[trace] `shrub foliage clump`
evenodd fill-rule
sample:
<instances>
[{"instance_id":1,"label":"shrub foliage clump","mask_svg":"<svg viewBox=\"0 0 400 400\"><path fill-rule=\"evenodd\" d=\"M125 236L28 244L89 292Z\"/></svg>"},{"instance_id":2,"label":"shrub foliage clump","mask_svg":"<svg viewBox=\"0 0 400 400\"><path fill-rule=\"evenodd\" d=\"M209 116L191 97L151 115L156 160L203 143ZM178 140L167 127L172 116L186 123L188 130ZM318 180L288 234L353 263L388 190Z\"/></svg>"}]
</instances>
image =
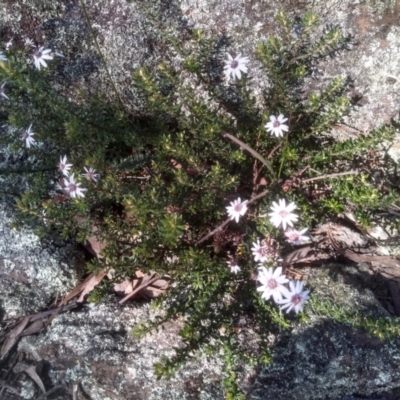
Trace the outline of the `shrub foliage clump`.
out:
<instances>
[{"instance_id":1,"label":"shrub foliage clump","mask_svg":"<svg viewBox=\"0 0 400 400\"><path fill-rule=\"evenodd\" d=\"M89 99L76 95L72 100L61 86L53 85L57 60L51 60L47 69L36 70L27 62L24 47L15 46L4 52L5 60L1 61L0 78L8 98L1 101L1 117L10 127L0 142L24 160L24 166L0 171L5 176L24 175L28 188L19 194L14 187L5 188L5 194L14 196L22 221L40 223L40 235L50 234L55 231L84 243L92 235L106 245L100 257L88 264L89 270L114 269L116 280L131 276L137 269L170 275L175 283L157 303L164 308L164 316L145 326L137 327L135 334L142 334L170 320L183 316L184 326L180 332L184 344L172 358L164 360L155 367L158 376L169 376L198 350L223 349L227 378L224 382L228 399L241 397L236 377L239 357L246 356L248 362L267 363L271 357L267 338L270 332L290 327L289 320L281 314L278 307L262 298L257 290L257 263L253 261L252 246L258 243L272 253L262 263L266 268L275 266L277 257L290 249L285 233L268 219L272 203L282 199L297 206L301 226L310 229L345 211L351 211L363 227L370 225L379 212L398 201L395 175L385 151L391 142L395 128L386 126L356 139L337 141L329 133L353 107L348 92L349 78L341 76L334 78L322 90L312 91L306 88L321 61L347 51L351 40L337 27L328 27L318 35L319 18L307 12L298 22L282 12L277 15L280 31L259 44L248 57L250 61L240 79L229 76L227 53L240 60L233 43L225 36L211 37L199 29L187 29L176 36L171 34L162 20L164 14L153 3L148 19L180 63L163 62L153 68L143 67L134 72L132 83L141 95L145 112L132 114L122 104L105 101L102 93ZM243 318L250 319L252 328L260 336L259 349L253 353L236 337ZM246 202L247 211L238 222L227 219L226 207L239 197ZM74 185L83 188L81 193L72 191L58 164L64 155L71 164ZM266 127L277 115L284 115L287 128L282 137L267 132ZM385 184L379 179L383 169L373 169L367 154L368 150L384 154ZM262 71L266 89L256 97L252 68ZM30 124L36 141L28 149L21 136ZM94 168L99 177L82 176L84 169Z\"/></svg>"}]
</instances>

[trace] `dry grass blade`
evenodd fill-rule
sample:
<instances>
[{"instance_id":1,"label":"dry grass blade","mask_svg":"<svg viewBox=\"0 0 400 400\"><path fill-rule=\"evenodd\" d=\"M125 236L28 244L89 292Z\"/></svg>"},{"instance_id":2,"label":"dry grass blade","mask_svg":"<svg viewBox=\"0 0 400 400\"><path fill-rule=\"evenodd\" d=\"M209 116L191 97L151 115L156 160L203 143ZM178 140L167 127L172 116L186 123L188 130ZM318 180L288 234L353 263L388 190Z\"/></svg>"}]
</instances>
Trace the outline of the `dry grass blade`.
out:
<instances>
[{"instance_id":1,"label":"dry grass blade","mask_svg":"<svg viewBox=\"0 0 400 400\"><path fill-rule=\"evenodd\" d=\"M9 332L0 352L0 359L4 358L8 353L11 348L12 348L19 338L21 334L29 322L31 318L31 316L27 316L15 327Z\"/></svg>"},{"instance_id":2,"label":"dry grass blade","mask_svg":"<svg viewBox=\"0 0 400 400\"><path fill-rule=\"evenodd\" d=\"M24 370L24 372L28 374L33 381L37 384L43 393L46 393L46 390L43 383L41 379L38 375L34 366L31 366Z\"/></svg>"}]
</instances>

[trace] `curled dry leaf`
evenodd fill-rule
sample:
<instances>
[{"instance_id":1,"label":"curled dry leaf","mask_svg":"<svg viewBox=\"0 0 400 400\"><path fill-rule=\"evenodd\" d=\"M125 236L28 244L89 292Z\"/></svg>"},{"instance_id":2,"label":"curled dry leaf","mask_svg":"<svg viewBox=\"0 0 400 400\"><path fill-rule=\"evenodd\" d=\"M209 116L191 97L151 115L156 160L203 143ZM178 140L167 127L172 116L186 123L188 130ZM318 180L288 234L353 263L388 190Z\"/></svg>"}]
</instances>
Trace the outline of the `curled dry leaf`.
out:
<instances>
[{"instance_id":1,"label":"curled dry leaf","mask_svg":"<svg viewBox=\"0 0 400 400\"><path fill-rule=\"evenodd\" d=\"M132 288L133 290L126 294L124 298L120 300L120 305L130 299L137 298L152 299L159 296L163 294L168 287L170 282L170 277L166 276L160 277L154 272L145 275L140 271L136 271L136 278L132 282Z\"/></svg>"},{"instance_id":2,"label":"curled dry leaf","mask_svg":"<svg viewBox=\"0 0 400 400\"><path fill-rule=\"evenodd\" d=\"M61 301L59 305L60 307L64 305L69 301L76 297L76 296L80 295L78 302L82 302L84 300L84 296L92 291L97 284L99 284L106 275L106 271L102 270L97 274L91 273L82 283L77 286Z\"/></svg>"},{"instance_id":3,"label":"curled dry leaf","mask_svg":"<svg viewBox=\"0 0 400 400\"><path fill-rule=\"evenodd\" d=\"M155 298L163 294L170 284L170 280L169 276L158 277L155 273L145 274L140 270L138 270L132 279L127 279L121 283L114 284L113 289L117 295L125 297L122 300L143 298L147 300Z\"/></svg>"},{"instance_id":4,"label":"curled dry leaf","mask_svg":"<svg viewBox=\"0 0 400 400\"><path fill-rule=\"evenodd\" d=\"M28 374L33 381L37 384L43 393L46 393L46 390L43 383L41 379L38 375L34 366L31 366L24 370L24 372Z\"/></svg>"},{"instance_id":5,"label":"curled dry leaf","mask_svg":"<svg viewBox=\"0 0 400 400\"><path fill-rule=\"evenodd\" d=\"M21 337L24 336L28 336L39 332L45 325L45 323L43 319L39 319L33 322L32 321L32 319L31 318L30 322L32 322L29 326L25 329L23 331L20 335Z\"/></svg>"},{"instance_id":6,"label":"curled dry leaf","mask_svg":"<svg viewBox=\"0 0 400 400\"><path fill-rule=\"evenodd\" d=\"M94 288L97 285L101 282L104 277L105 277L106 273L103 269L102 271L101 271L97 274L92 273L84 282L84 286L83 284L82 289L79 299L77 300L79 304L79 302L83 302L84 300L85 295L89 294Z\"/></svg>"},{"instance_id":7,"label":"curled dry leaf","mask_svg":"<svg viewBox=\"0 0 400 400\"><path fill-rule=\"evenodd\" d=\"M113 289L116 293L118 295L122 295L120 296L126 295L132 292L133 290L133 284L131 279L127 279L121 283L116 283L113 285Z\"/></svg>"},{"instance_id":8,"label":"curled dry leaf","mask_svg":"<svg viewBox=\"0 0 400 400\"><path fill-rule=\"evenodd\" d=\"M131 298L140 291L145 288L152 283L159 279L156 273L151 273L151 274L144 276L139 286L135 288L132 292L125 296L119 303L122 304Z\"/></svg>"},{"instance_id":9,"label":"curled dry leaf","mask_svg":"<svg viewBox=\"0 0 400 400\"><path fill-rule=\"evenodd\" d=\"M78 386L77 384L73 384L72 387L72 396L73 400L77 400L78 398Z\"/></svg>"},{"instance_id":10,"label":"curled dry leaf","mask_svg":"<svg viewBox=\"0 0 400 400\"><path fill-rule=\"evenodd\" d=\"M9 332L2 347L0 351L0 359L2 359L7 355L9 351L17 342L21 335L21 334L29 322L31 317L32 316L27 316L16 326Z\"/></svg>"}]
</instances>

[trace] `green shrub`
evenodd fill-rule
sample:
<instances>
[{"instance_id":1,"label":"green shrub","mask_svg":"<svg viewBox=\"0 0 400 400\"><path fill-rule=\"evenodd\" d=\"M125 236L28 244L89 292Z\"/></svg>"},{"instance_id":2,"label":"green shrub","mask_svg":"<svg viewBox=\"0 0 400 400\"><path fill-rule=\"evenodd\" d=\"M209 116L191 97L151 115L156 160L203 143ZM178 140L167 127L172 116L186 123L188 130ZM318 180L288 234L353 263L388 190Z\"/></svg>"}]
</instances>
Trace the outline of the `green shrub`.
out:
<instances>
[{"instance_id":1,"label":"green shrub","mask_svg":"<svg viewBox=\"0 0 400 400\"><path fill-rule=\"evenodd\" d=\"M290 318L281 314L277 306L261 298L256 281L257 264L253 260L251 245L262 239L271 260L262 264L267 267L275 265L276 258L290 248L282 229L277 229L268 217L273 202L282 199L296 204L301 226L311 228L350 208L363 226L368 226L381 210L398 201L399 195L390 159L385 155L383 168L390 172L383 186L370 168L366 151L373 150L382 155L391 142L395 129L387 125L355 140L337 141L328 133L352 108L347 92L348 78L339 76L317 92L307 90L307 82L323 59L337 55L346 50L350 40L338 27L329 27L318 37L318 17L307 12L302 18L296 34L293 19L281 12L277 16L281 31L259 44L252 55L248 73L228 82L224 75L227 53L236 50L226 37L212 37L197 29L181 33L192 38L184 41L163 29L155 4L149 19L171 50L183 59L178 69L166 61L151 70L145 66L134 72L132 83L138 90L146 107L145 114L130 114L120 102L105 102L102 96L70 99L54 82L54 60L49 61L49 68L38 71L27 65L24 49L6 51L8 60L1 63L0 79L7 82L5 89L10 100L1 102L1 118L12 128L0 139L3 145L25 158L23 168L0 171L5 176L24 175L28 189L17 194L11 185L5 192L14 196L23 222L39 221L41 236L55 231L83 242L92 235L93 226L99 241L107 244L102 258L91 263L89 269L115 269L115 280L130 276L138 269L170 275L175 280L166 297L154 302L164 309L164 316L135 329L135 335L142 335L170 320L183 316L185 324L180 333L183 343L174 356L156 365L157 376L170 376L198 350L223 349L227 375L224 382L227 398L242 398L236 378L239 358L258 363L270 362L271 354L267 338L269 333L290 328ZM251 326L260 337L259 348L252 353L236 338L243 318L251 320ZM73 199L65 189L65 178L57 165L66 154L76 180L85 190ZM226 206L238 198L249 201L247 213L238 220L227 222ZM267 133L265 126L271 117L285 115L289 129L282 137ZM267 85L260 98L254 96L253 65L263 69ZM27 149L20 136L31 123L36 143ZM82 178L83 167L95 169L101 176L97 181ZM238 266L241 270L233 274L228 266ZM298 183L299 179L310 180L310 185Z\"/></svg>"}]
</instances>

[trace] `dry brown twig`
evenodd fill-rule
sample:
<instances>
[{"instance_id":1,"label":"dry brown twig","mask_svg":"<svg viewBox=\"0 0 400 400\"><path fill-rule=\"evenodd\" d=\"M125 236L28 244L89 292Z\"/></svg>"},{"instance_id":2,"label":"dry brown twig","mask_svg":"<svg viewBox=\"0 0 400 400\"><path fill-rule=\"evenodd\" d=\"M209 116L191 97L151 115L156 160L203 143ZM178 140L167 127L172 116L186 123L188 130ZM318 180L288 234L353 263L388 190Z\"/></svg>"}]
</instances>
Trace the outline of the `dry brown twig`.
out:
<instances>
[{"instance_id":1,"label":"dry brown twig","mask_svg":"<svg viewBox=\"0 0 400 400\"><path fill-rule=\"evenodd\" d=\"M357 170L352 170L350 171L349 171L338 173L329 174L302 180L303 183L305 183L317 180L335 178L341 176L343 176L353 174L359 174L359 171Z\"/></svg>"}]
</instances>

